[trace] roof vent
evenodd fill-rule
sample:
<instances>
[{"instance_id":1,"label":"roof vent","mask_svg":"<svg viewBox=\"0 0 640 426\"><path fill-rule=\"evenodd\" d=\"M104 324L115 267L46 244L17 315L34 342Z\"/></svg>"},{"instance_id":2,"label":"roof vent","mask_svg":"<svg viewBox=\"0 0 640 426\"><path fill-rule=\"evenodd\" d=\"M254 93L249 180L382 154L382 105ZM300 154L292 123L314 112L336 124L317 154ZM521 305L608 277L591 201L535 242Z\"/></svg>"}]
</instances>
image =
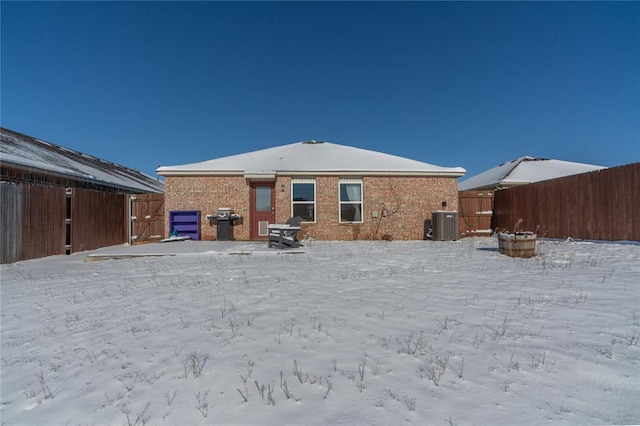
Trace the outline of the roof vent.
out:
<instances>
[{"instance_id":1,"label":"roof vent","mask_svg":"<svg viewBox=\"0 0 640 426\"><path fill-rule=\"evenodd\" d=\"M304 144L320 144L324 143L323 141L313 140L310 140L302 142Z\"/></svg>"}]
</instances>

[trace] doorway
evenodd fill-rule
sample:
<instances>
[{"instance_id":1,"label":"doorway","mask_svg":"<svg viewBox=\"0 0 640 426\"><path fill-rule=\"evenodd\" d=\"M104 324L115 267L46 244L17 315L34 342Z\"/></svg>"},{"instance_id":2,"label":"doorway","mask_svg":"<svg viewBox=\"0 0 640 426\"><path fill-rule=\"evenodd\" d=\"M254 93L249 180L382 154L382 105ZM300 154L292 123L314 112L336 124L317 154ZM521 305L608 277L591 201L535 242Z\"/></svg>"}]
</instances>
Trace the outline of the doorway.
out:
<instances>
[{"instance_id":1,"label":"doorway","mask_svg":"<svg viewBox=\"0 0 640 426\"><path fill-rule=\"evenodd\" d=\"M275 182L252 182L250 188L250 215L251 219L250 240L266 240L268 236L268 225L275 222Z\"/></svg>"}]
</instances>

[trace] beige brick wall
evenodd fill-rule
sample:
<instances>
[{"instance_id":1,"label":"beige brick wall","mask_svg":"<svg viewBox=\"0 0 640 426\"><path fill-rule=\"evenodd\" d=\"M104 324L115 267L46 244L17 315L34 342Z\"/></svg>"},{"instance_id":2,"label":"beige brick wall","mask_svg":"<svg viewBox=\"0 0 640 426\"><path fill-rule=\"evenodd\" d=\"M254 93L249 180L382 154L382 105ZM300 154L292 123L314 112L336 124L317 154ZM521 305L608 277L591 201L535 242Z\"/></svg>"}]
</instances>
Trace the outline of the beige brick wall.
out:
<instances>
[{"instance_id":1,"label":"beige brick wall","mask_svg":"<svg viewBox=\"0 0 640 426\"><path fill-rule=\"evenodd\" d=\"M363 224L339 224L338 190L340 178L336 176L316 176L316 223L303 223L301 233L320 240L356 240L379 239L386 234L397 240L418 240L424 237L424 221L431 218L431 212L435 210L458 211L457 178L419 177L363 177ZM237 176L205 177L165 177L165 214L167 235L169 228L169 210L201 210L201 239L206 240L216 239L216 225L210 226L205 218L205 214L214 214L218 207L229 207L245 218L243 224L234 227L234 239L239 240L248 240L250 236L249 209L250 186L244 177ZM283 223L291 216L291 177L279 176L275 184L276 222ZM383 218L382 211L387 210L387 216ZM448 204L442 208L443 200ZM375 211L379 217L372 217Z\"/></svg>"},{"instance_id":2,"label":"beige brick wall","mask_svg":"<svg viewBox=\"0 0 640 426\"><path fill-rule=\"evenodd\" d=\"M435 210L457 210L457 183L455 178L411 177L363 177L363 223L356 224L348 223L339 223L338 214L338 191L339 177L327 176L316 178L316 224L303 224L303 233L320 240L359 240L380 239L384 234L399 240L409 240L424 239L424 219L431 219L431 212ZM442 201L447 201L447 208L442 208ZM383 216L383 210L387 210L387 217ZM377 212L377 218L373 217L373 212Z\"/></svg>"},{"instance_id":3,"label":"beige brick wall","mask_svg":"<svg viewBox=\"0 0 640 426\"><path fill-rule=\"evenodd\" d=\"M201 230L201 240L216 240L216 225L211 226L205 216L209 214L215 214L217 208L224 207L233 208L234 212L248 219L249 211L249 188L244 177L240 176L222 176L216 177L206 176L184 177L176 177L166 176L165 181L165 229L167 236L169 232L169 210L200 210ZM238 240L249 240L249 224L246 219L243 224L233 228L234 238Z\"/></svg>"}]
</instances>

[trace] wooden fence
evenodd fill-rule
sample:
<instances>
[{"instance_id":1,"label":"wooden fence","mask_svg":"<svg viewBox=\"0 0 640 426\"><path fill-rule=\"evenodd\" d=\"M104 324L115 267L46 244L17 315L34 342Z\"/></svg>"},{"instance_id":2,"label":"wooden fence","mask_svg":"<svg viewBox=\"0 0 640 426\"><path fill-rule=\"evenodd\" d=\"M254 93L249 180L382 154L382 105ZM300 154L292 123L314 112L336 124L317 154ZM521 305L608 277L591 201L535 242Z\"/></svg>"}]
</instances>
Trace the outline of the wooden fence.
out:
<instances>
[{"instance_id":1,"label":"wooden fence","mask_svg":"<svg viewBox=\"0 0 640 426\"><path fill-rule=\"evenodd\" d=\"M0 263L9 263L29 259L65 253L66 235L66 202L65 187L11 183L3 182L0 186L1 244Z\"/></svg>"},{"instance_id":2,"label":"wooden fence","mask_svg":"<svg viewBox=\"0 0 640 426\"><path fill-rule=\"evenodd\" d=\"M640 162L627 165L525 185L495 192L494 203L494 225L496 229L504 229L512 231L520 219L523 219L517 230L536 231L539 236L553 238L570 238L616 241L625 240L640 241Z\"/></svg>"},{"instance_id":3,"label":"wooden fence","mask_svg":"<svg viewBox=\"0 0 640 426\"><path fill-rule=\"evenodd\" d=\"M494 200L493 191L488 190L482 191L459 191L459 201L458 205L459 211L458 219L459 223L459 233L460 237L477 236L487 236L491 234L492 230L492 213Z\"/></svg>"},{"instance_id":4,"label":"wooden fence","mask_svg":"<svg viewBox=\"0 0 640 426\"><path fill-rule=\"evenodd\" d=\"M122 244L128 241L128 231L127 220L128 212L126 203L127 195L80 189L73 188L71 195L71 252L76 252L95 249L108 246Z\"/></svg>"},{"instance_id":5,"label":"wooden fence","mask_svg":"<svg viewBox=\"0 0 640 426\"><path fill-rule=\"evenodd\" d=\"M129 195L76 188L66 188L62 186L37 184L3 182L0 189L1 239L0 263L8 263L24 260L94 249L107 246L126 243L129 239L128 212Z\"/></svg>"},{"instance_id":6,"label":"wooden fence","mask_svg":"<svg viewBox=\"0 0 640 426\"><path fill-rule=\"evenodd\" d=\"M131 210L132 214L131 221L131 244L142 244L156 242L164 238L165 229L164 212L164 194L160 193L154 193L152 194L144 194L132 196L131 201Z\"/></svg>"}]
</instances>

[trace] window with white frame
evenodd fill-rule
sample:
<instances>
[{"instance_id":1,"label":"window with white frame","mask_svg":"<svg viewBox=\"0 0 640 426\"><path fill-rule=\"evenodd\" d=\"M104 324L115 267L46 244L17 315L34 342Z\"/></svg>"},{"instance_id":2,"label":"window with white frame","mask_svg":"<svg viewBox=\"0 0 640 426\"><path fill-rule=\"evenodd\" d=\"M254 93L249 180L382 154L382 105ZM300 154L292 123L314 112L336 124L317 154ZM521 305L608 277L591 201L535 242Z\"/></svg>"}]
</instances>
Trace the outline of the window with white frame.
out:
<instances>
[{"instance_id":1,"label":"window with white frame","mask_svg":"<svg viewBox=\"0 0 640 426\"><path fill-rule=\"evenodd\" d=\"M338 220L342 223L362 223L362 181L358 180L341 180L339 186L340 219Z\"/></svg>"},{"instance_id":2,"label":"window with white frame","mask_svg":"<svg viewBox=\"0 0 640 426\"><path fill-rule=\"evenodd\" d=\"M316 209L315 207L316 191L315 179L297 179L292 181L292 216L300 216L304 222L315 222L315 215Z\"/></svg>"}]
</instances>

